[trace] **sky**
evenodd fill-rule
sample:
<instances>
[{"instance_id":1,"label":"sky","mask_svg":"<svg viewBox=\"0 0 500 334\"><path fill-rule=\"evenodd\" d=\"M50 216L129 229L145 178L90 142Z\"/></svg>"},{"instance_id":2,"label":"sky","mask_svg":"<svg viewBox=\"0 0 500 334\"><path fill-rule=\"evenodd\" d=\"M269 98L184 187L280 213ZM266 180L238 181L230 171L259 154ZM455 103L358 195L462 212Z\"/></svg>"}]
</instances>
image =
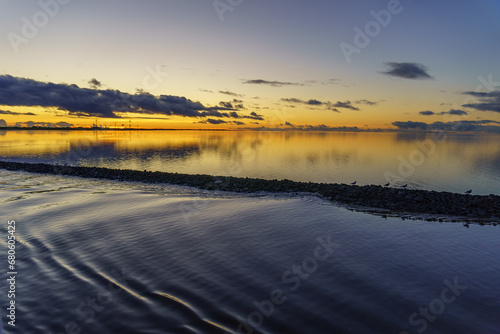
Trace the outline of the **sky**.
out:
<instances>
[{"instance_id":1,"label":"sky","mask_svg":"<svg viewBox=\"0 0 500 334\"><path fill-rule=\"evenodd\" d=\"M500 2L496 0L465 1L393 0L270 1L256 0L152 0L144 1L46 0L34 1L0 0L0 116L8 125L47 124L90 126L94 123L110 127L169 128L231 129L246 128L288 128L293 129L354 127L391 129L418 128L431 124L465 121L469 124L491 126L500 124Z\"/></svg>"}]
</instances>

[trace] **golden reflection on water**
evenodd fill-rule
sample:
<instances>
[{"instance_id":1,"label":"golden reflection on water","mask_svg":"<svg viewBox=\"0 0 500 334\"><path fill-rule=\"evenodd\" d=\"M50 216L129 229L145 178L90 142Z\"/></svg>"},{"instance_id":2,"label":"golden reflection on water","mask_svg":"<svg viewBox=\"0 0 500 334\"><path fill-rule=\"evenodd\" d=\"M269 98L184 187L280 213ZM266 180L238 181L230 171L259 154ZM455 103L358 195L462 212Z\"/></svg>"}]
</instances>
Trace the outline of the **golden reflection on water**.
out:
<instances>
[{"instance_id":1,"label":"golden reflection on water","mask_svg":"<svg viewBox=\"0 0 500 334\"><path fill-rule=\"evenodd\" d=\"M444 141L434 141L432 134L398 133L283 132L227 131L49 131L30 131L0 131L0 158L46 160L55 159L61 163L104 166L115 168L143 169L176 172L272 178L287 178L299 181L328 182L349 182L357 180L359 184L381 184L386 182L384 176L388 171L399 176L402 164L409 163L414 170L408 178L417 185L428 188L435 182L454 183L457 178L471 176L475 171L484 169L493 182L500 182L499 172L493 172L500 161L499 134L448 134ZM417 145L425 141L427 146Z\"/></svg>"}]
</instances>

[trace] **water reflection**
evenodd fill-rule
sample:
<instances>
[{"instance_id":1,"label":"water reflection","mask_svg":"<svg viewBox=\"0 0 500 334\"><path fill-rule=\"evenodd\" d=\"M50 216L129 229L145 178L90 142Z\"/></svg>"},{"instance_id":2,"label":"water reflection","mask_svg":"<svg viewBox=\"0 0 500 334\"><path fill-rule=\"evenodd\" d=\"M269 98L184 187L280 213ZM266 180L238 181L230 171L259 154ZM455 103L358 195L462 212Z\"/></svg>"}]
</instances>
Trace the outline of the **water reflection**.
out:
<instances>
[{"instance_id":1,"label":"water reflection","mask_svg":"<svg viewBox=\"0 0 500 334\"><path fill-rule=\"evenodd\" d=\"M407 183L416 188L461 192L470 189L479 194L497 193L500 185L500 149L497 134L446 134L443 140L437 141L434 133L354 133L198 131L2 131L0 139L0 159L15 161L43 162L73 165L98 166L116 168L143 169L185 173L225 175L274 179L289 179L300 181L349 183L357 180L359 184L386 184L388 175L398 176L397 180L390 184L397 186Z\"/></svg>"}]
</instances>

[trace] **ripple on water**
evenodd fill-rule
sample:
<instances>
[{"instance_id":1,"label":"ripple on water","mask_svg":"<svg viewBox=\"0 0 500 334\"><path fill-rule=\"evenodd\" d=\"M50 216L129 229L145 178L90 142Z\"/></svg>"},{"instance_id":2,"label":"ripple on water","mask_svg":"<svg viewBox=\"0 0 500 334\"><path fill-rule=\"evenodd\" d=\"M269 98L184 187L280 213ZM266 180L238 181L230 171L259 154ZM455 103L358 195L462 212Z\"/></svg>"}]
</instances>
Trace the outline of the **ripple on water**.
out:
<instances>
[{"instance_id":1,"label":"ripple on water","mask_svg":"<svg viewBox=\"0 0 500 334\"><path fill-rule=\"evenodd\" d=\"M73 324L85 333L237 333L252 314L258 319L259 305L270 298L271 292L279 290L287 299L280 305L273 304L273 315L262 317L261 333L363 333L414 332L419 328L408 324L408 317L440 296L445 280L457 280L468 287L433 323L429 322L427 332L478 333L495 333L500 324L495 310L500 310L498 278L500 274L500 228L492 226L471 226L467 229L458 224L405 221L395 218L383 218L346 210L313 197L259 196L215 194L179 187L126 184L109 181L89 180L79 185L71 178L39 176L34 186L31 179L11 176L7 189L30 184L30 188L0 191L2 215L17 222L19 286L19 314L24 314L17 330L23 333L62 333L66 324ZM328 260L312 262L317 247L329 237L337 246ZM29 200L8 202L4 200L26 189L31 192ZM293 272L299 265L301 269L301 276ZM0 245L5 250L7 241L1 240Z\"/></svg>"}]
</instances>

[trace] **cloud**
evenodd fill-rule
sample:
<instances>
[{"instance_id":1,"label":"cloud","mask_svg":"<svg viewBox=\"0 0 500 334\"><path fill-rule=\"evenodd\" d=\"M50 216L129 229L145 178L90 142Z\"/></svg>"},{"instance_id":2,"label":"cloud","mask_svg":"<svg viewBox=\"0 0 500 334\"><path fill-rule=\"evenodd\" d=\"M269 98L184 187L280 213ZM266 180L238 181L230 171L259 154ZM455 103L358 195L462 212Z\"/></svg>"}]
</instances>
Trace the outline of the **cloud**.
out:
<instances>
[{"instance_id":1,"label":"cloud","mask_svg":"<svg viewBox=\"0 0 500 334\"><path fill-rule=\"evenodd\" d=\"M307 101L295 98L282 98L281 100L285 102L300 104L315 105L321 105L325 103L315 99L311 99Z\"/></svg>"},{"instance_id":2,"label":"cloud","mask_svg":"<svg viewBox=\"0 0 500 334\"><path fill-rule=\"evenodd\" d=\"M331 105L331 107L336 108L344 108L358 111L360 109L352 105L350 101L343 102L339 101L336 103Z\"/></svg>"},{"instance_id":3,"label":"cloud","mask_svg":"<svg viewBox=\"0 0 500 334\"><path fill-rule=\"evenodd\" d=\"M226 102L223 101L219 102L219 105L226 109L234 109L232 103L230 102Z\"/></svg>"},{"instance_id":4,"label":"cloud","mask_svg":"<svg viewBox=\"0 0 500 334\"><path fill-rule=\"evenodd\" d=\"M393 122L392 125L396 126L400 130L410 130L414 131L418 130L437 131L435 130L444 131L472 131L493 132L500 133L500 126L494 125L492 124L500 124L500 122L491 120L479 120L475 121L463 120L462 121L448 122L436 122L429 124L422 122L417 122L409 121L403 122L399 121L397 122Z\"/></svg>"},{"instance_id":5,"label":"cloud","mask_svg":"<svg viewBox=\"0 0 500 334\"><path fill-rule=\"evenodd\" d=\"M234 99L232 101L224 102L225 101L220 101L219 104L223 109L228 110L236 110L245 109L244 105L241 103L244 101L240 100Z\"/></svg>"},{"instance_id":6,"label":"cloud","mask_svg":"<svg viewBox=\"0 0 500 334\"><path fill-rule=\"evenodd\" d=\"M297 86L302 85L302 84L290 82L272 81L270 81L259 79L256 79L252 80L246 80L242 82L245 84L249 84L268 85L274 87L288 86L291 85Z\"/></svg>"},{"instance_id":7,"label":"cloud","mask_svg":"<svg viewBox=\"0 0 500 334\"><path fill-rule=\"evenodd\" d=\"M155 96L146 92L135 94L126 93L116 90L102 90L81 88L76 85L60 84L41 82L30 79L13 77L9 75L0 75L0 105L15 106L28 106L51 107L68 112L70 116L91 117L122 118L123 114L131 112L149 115L175 115L187 117L204 117L208 116L221 117L232 117L227 113L222 113L218 110L235 110L234 108L218 107L207 107L200 103L179 96L165 95Z\"/></svg>"},{"instance_id":8,"label":"cloud","mask_svg":"<svg viewBox=\"0 0 500 334\"><path fill-rule=\"evenodd\" d=\"M0 110L0 114L15 115L23 115L34 116L35 114L30 112L24 113L14 112L7 110Z\"/></svg>"},{"instance_id":9,"label":"cloud","mask_svg":"<svg viewBox=\"0 0 500 334\"><path fill-rule=\"evenodd\" d=\"M454 115L468 115L468 113L467 112L462 110L450 109L449 111L445 112L440 112L439 115L447 115L445 114Z\"/></svg>"},{"instance_id":10,"label":"cloud","mask_svg":"<svg viewBox=\"0 0 500 334\"><path fill-rule=\"evenodd\" d=\"M241 117L244 118L245 118L257 120L264 120L264 119L263 115L260 115L254 112L251 112L250 115Z\"/></svg>"},{"instance_id":11,"label":"cloud","mask_svg":"<svg viewBox=\"0 0 500 334\"><path fill-rule=\"evenodd\" d=\"M456 109L450 109L449 111L436 113L431 111L422 111L418 113L421 115L427 116L436 115L455 115L462 116L467 115L469 114L465 111Z\"/></svg>"},{"instance_id":12,"label":"cloud","mask_svg":"<svg viewBox=\"0 0 500 334\"><path fill-rule=\"evenodd\" d=\"M282 98L281 100L285 102L294 103L305 103L305 101L300 99L294 98Z\"/></svg>"},{"instance_id":13,"label":"cloud","mask_svg":"<svg viewBox=\"0 0 500 334\"><path fill-rule=\"evenodd\" d=\"M358 100L353 103L361 104L372 105L377 105L378 103L379 102L371 101L370 101L366 99L360 99L362 100Z\"/></svg>"},{"instance_id":14,"label":"cloud","mask_svg":"<svg viewBox=\"0 0 500 334\"><path fill-rule=\"evenodd\" d=\"M214 92L210 90L200 89L199 88L200 91L209 93L213 93Z\"/></svg>"},{"instance_id":15,"label":"cloud","mask_svg":"<svg viewBox=\"0 0 500 334\"><path fill-rule=\"evenodd\" d=\"M408 79L432 79L434 78L427 73L427 68L423 65L416 63L406 63L388 62L384 64L390 68L385 72L380 72L390 76L403 78Z\"/></svg>"},{"instance_id":16,"label":"cloud","mask_svg":"<svg viewBox=\"0 0 500 334\"><path fill-rule=\"evenodd\" d=\"M219 91L219 93L231 96L240 97L244 96L240 94L239 94L229 91Z\"/></svg>"},{"instance_id":17,"label":"cloud","mask_svg":"<svg viewBox=\"0 0 500 334\"><path fill-rule=\"evenodd\" d=\"M7 127L7 124L5 120L1 119L0 120L0 127Z\"/></svg>"},{"instance_id":18,"label":"cloud","mask_svg":"<svg viewBox=\"0 0 500 334\"><path fill-rule=\"evenodd\" d=\"M89 80L88 83L90 87L95 89L101 87L101 82L94 78L93 78Z\"/></svg>"},{"instance_id":19,"label":"cloud","mask_svg":"<svg viewBox=\"0 0 500 334\"><path fill-rule=\"evenodd\" d=\"M436 114L432 111L428 111L428 110L426 111L420 111L419 114L422 115L427 116L434 115Z\"/></svg>"},{"instance_id":20,"label":"cloud","mask_svg":"<svg viewBox=\"0 0 500 334\"><path fill-rule=\"evenodd\" d=\"M473 91L463 92L464 94L476 97L482 102L478 103L466 104L461 106L474 109L481 111L487 111L500 112L500 91L496 90L497 91L485 92L471 92Z\"/></svg>"},{"instance_id":21,"label":"cloud","mask_svg":"<svg viewBox=\"0 0 500 334\"><path fill-rule=\"evenodd\" d=\"M399 129L406 130L425 130L428 128L428 124L423 122L418 122L408 121L404 122L400 121L396 121L391 124L395 126Z\"/></svg>"},{"instance_id":22,"label":"cloud","mask_svg":"<svg viewBox=\"0 0 500 334\"><path fill-rule=\"evenodd\" d=\"M349 101L344 102L338 101L335 103L328 101L325 102L314 99L311 99L306 101L301 99L295 98L282 98L281 101L298 104L304 104L314 106L319 106L323 105L325 106L327 110L335 111L336 112L341 112L336 108L344 108L354 110L358 110L360 109L354 106L353 106L351 102Z\"/></svg>"},{"instance_id":23,"label":"cloud","mask_svg":"<svg viewBox=\"0 0 500 334\"><path fill-rule=\"evenodd\" d=\"M204 124L212 124L214 125L225 124L229 122L219 119L210 119L210 118L205 120L197 122L197 123Z\"/></svg>"}]
</instances>

